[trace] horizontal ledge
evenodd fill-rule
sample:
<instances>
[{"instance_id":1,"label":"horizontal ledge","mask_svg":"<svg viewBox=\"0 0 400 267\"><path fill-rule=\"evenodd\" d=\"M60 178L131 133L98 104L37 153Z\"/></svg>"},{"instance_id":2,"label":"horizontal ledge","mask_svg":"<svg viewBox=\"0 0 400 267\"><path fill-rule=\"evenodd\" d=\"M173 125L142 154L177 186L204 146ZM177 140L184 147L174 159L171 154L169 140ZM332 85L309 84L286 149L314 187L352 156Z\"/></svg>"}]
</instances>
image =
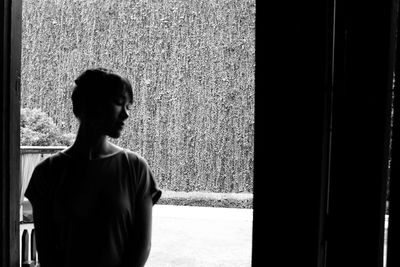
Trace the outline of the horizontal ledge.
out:
<instances>
[{"instance_id":1,"label":"horizontal ledge","mask_svg":"<svg viewBox=\"0 0 400 267\"><path fill-rule=\"evenodd\" d=\"M44 153L48 152L52 153L63 150L68 147L66 146L22 146L21 145L20 150L22 154L31 153Z\"/></svg>"}]
</instances>

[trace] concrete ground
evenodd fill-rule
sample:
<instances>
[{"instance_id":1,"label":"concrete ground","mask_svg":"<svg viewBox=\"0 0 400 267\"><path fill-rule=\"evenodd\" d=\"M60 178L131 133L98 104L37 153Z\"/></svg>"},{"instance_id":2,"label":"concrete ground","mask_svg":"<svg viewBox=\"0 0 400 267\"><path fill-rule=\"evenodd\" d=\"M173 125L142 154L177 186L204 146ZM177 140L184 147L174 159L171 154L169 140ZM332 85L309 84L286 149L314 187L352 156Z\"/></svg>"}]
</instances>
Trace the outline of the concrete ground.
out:
<instances>
[{"instance_id":1,"label":"concrete ground","mask_svg":"<svg viewBox=\"0 0 400 267\"><path fill-rule=\"evenodd\" d=\"M215 208L161 205L155 205L153 209L153 228L152 249L146 267L236 267L251 267L252 232L252 222L253 210L248 209Z\"/></svg>"},{"instance_id":2,"label":"concrete ground","mask_svg":"<svg viewBox=\"0 0 400 267\"><path fill-rule=\"evenodd\" d=\"M146 267L250 267L251 263L252 235L253 209L218 208L163 205L155 205L153 209L153 226L152 249ZM24 215L23 217L25 221L32 221L31 205L26 201L23 205Z\"/></svg>"}]
</instances>

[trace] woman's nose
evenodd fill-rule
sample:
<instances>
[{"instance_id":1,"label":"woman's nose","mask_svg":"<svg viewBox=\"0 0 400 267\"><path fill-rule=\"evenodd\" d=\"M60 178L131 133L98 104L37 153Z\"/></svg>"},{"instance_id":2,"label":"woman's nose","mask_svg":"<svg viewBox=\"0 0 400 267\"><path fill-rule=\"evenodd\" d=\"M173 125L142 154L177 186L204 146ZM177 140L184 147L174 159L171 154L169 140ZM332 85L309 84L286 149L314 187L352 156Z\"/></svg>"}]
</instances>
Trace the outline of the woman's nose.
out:
<instances>
[{"instance_id":1,"label":"woman's nose","mask_svg":"<svg viewBox=\"0 0 400 267\"><path fill-rule=\"evenodd\" d=\"M121 118L125 120L126 119L129 117L129 114L127 109L125 108L123 108L121 114Z\"/></svg>"}]
</instances>

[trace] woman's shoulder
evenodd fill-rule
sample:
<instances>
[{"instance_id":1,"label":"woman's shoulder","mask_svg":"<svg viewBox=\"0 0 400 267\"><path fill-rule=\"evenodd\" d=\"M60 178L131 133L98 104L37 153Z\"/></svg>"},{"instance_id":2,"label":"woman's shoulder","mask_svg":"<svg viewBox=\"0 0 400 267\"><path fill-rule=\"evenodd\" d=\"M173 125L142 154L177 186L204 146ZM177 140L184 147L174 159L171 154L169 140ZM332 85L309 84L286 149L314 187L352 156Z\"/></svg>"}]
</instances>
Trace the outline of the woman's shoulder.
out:
<instances>
[{"instance_id":1,"label":"woman's shoulder","mask_svg":"<svg viewBox=\"0 0 400 267\"><path fill-rule=\"evenodd\" d=\"M29 196L29 191L34 190L29 188L34 188L38 186L44 188L51 184L55 179L53 173L59 173L60 168L56 166L61 166L60 162L62 161L63 155L59 152L51 155L47 157L38 163L33 170L29 183L30 185L27 190Z\"/></svg>"},{"instance_id":2,"label":"woman's shoulder","mask_svg":"<svg viewBox=\"0 0 400 267\"><path fill-rule=\"evenodd\" d=\"M36 165L35 169L41 170L46 168L50 165L52 165L55 163L53 162L58 162L63 159L65 155L62 152L62 150L51 155L46 157L46 158L42 160Z\"/></svg>"},{"instance_id":3,"label":"woman's shoulder","mask_svg":"<svg viewBox=\"0 0 400 267\"><path fill-rule=\"evenodd\" d=\"M128 149L124 149L129 161L131 162L135 169L140 170L149 170L151 169L149 165L147 160L139 153Z\"/></svg>"},{"instance_id":4,"label":"woman's shoulder","mask_svg":"<svg viewBox=\"0 0 400 267\"><path fill-rule=\"evenodd\" d=\"M44 182L45 181L50 182L51 179L52 181L52 176L54 179L54 173L58 173L58 174L65 171L68 167L66 163L68 161L68 157L67 157L60 152L51 155L47 157L38 163L35 167L32 173L32 177L34 181L38 179Z\"/></svg>"},{"instance_id":5,"label":"woman's shoulder","mask_svg":"<svg viewBox=\"0 0 400 267\"><path fill-rule=\"evenodd\" d=\"M124 149L124 150L128 157L130 161L141 163L147 164L146 160L145 159L142 155L137 152L136 152L128 149Z\"/></svg>"}]
</instances>

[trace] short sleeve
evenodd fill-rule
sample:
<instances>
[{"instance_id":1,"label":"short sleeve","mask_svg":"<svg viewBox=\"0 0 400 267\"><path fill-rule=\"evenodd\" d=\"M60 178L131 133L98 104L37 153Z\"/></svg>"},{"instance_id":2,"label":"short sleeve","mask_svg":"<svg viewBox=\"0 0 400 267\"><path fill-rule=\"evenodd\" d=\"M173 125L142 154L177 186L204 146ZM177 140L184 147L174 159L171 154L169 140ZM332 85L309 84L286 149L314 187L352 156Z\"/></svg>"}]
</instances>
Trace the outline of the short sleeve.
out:
<instances>
[{"instance_id":1,"label":"short sleeve","mask_svg":"<svg viewBox=\"0 0 400 267\"><path fill-rule=\"evenodd\" d=\"M138 158L139 162L139 181L138 185L137 196L143 198L147 195L150 195L152 199L153 203L153 205L157 203L160 198L162 194L162 191L160 190L152 172L146 160L143 158L139 156Z\"/></svg>"},{"instance_id":2,"label":"short sleeve","mask_svg":"<svg viewBox=\"0 0 400 267\"><path fill-rule=\"evenodd\" d=\"M35 168L33 172L25 193L25 197L27 197L32 204L32 205L36 206L40 205L40 206L44 204L49 203L49 186L46 180L46 164L47 160L45 160L38 164Z\"/></svg>"}]
</instances>

